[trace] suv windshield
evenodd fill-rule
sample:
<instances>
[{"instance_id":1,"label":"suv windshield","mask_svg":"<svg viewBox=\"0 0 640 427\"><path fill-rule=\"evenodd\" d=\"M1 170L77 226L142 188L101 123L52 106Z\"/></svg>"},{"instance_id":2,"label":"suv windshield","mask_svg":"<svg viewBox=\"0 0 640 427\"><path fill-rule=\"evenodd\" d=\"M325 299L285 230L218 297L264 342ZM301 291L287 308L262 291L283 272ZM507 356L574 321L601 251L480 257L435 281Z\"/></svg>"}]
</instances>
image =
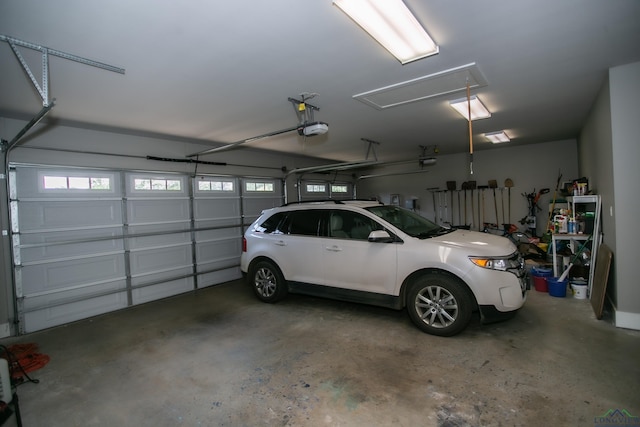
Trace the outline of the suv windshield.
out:
<instances>
[{"instance_id":1,"label":"suv windshield","mask_svg":"<svg viewBox=\"0 0 640 427\"><path fill-rule=\"evenodd\" d=\"M449 229L442 227L419 215L413 212L396 206L386 205L370 207L365 209L388 222L412 237L422 238L426 238L444 234L451 232L454 229Z\"/></svg>"}]
</instances>

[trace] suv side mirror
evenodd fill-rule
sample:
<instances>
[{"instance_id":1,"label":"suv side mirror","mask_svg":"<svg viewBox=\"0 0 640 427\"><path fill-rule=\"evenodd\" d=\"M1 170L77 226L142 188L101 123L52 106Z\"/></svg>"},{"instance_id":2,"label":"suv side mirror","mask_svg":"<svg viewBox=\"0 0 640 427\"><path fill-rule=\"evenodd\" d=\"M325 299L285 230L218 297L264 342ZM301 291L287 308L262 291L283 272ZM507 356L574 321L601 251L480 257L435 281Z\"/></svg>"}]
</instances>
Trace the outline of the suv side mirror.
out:
<instances>
[{"instance_id":1,"label":"suv side mirror","mask_svg":"<svg viewBox=\"0 0 640 427\"><path fill-rule=\"evenodd\" d=\"M369 234L368 239L369 242L390 243L394 241L394 239L387 231L383 230L374 230Z\"/></svg>"}]
</instances>

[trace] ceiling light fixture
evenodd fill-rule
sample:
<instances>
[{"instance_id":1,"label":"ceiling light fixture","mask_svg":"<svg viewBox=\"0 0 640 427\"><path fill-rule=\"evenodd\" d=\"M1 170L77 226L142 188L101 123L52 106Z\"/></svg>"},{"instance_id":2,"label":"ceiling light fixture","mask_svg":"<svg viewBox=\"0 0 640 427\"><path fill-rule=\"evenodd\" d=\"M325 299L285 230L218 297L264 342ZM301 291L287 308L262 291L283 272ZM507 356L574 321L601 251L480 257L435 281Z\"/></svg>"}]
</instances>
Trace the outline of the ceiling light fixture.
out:
<instances>
[{"instance_id":1,"label":"ceiling light fixture","mask_svg":"<svg viewBox=\"0 0 640 427\"><path fill-rule=\"evenodd\" d=\"M488 110L482 103L477 96L474 95L469 97L471 105L471 120L483 119L486 118L491 117L491 113ZM450 101L450 105L460 114L466 119L469 117L468 104L467 98L461 98L456 100Z\"/></svg>"},{"instance_id":2,"label":"ceiling light fixture","mask_svg":"<svg viewBox=\"0 0 640 427\"><path fill-rule=\"evenodd\" d=\"M439 48L425 30L401 0L336 0L332 2L368 33L403 64L439 53Z\"/></svg>"},{"instance_id":3,"label":"ceiling light fixture","mask_svg":"<svg viewBox=\"0 0 640 427\"><path fill-rule=\"evenodd\" d=\"M503 131L495 131L497 132L493 132L485 133L484 135L488 140L495 144L497 143L510 142L510 139L507 134Z\"/></svg>"}]
</instances>

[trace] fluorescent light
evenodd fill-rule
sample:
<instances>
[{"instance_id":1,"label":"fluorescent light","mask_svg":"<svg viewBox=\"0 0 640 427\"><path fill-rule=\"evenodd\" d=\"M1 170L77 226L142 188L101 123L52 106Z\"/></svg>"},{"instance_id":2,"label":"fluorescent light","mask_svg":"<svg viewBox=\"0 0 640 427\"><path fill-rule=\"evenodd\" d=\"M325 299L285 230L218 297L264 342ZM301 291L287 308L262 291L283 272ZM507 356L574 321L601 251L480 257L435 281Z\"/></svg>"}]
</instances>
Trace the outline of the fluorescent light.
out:
<instances>
[{"instance_id":1,"label":"fluorescent light","mask_svg":"<svg viewBox=\"0 0 640 427\"><path fill-rule=\"evenodd\" d=\"M482 119L486 118L491 117L491 113L488 110L477 97L474 95L469 97L471 104L471 120ZM467 98L462 98L450 102L451 107L452 107L460 114L465 118L468 119L469 115Z\"/></svg>"},{"instance_id":2,"label":"fluorescent light","mask_svg":"<svg viewBox=\"0 0 640 427\"><path fill-rule=\"evenodd\" d=\"M493 143L497 143L510 142L510 139L507 134L503 131L495 131L497 132L492 132L486 133L483 135Z\"/></svg>"},{"instance_id":3,"label":"fluorescent light","mask_svg":"<svg viewBox=\"0 0 640 427\"><path fill-rule=\"evenodd\" d=\"M415 17L401 0L334 0L333 4L337 6L399 60L403 64L439 53L438 47Z\"/></svg>"}]
</instances>

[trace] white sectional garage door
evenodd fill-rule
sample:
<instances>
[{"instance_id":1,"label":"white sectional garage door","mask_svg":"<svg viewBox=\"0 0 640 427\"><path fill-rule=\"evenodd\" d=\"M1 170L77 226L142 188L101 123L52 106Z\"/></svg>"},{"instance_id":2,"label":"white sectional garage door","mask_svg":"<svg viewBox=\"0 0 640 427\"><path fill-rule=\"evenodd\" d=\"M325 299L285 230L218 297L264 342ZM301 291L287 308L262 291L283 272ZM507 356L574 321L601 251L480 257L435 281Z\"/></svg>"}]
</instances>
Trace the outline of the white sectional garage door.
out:
<instances>
[{"instance_id":1,"label":"white sectional garage door","mask_svg":"<svg viewBox=\"0 0 640 427\"><path fill-rule=\"evenodd\" d=\"M10 165L10 186L14 273L16 286L16 303L20 333L31 332L239 278L239 261L242 231L263 209L282 204L282 190L280 180L206 176L191 177L186 175L130 172L77 168L73 169L23 165Z\"/></svg>"}]
</instances>

